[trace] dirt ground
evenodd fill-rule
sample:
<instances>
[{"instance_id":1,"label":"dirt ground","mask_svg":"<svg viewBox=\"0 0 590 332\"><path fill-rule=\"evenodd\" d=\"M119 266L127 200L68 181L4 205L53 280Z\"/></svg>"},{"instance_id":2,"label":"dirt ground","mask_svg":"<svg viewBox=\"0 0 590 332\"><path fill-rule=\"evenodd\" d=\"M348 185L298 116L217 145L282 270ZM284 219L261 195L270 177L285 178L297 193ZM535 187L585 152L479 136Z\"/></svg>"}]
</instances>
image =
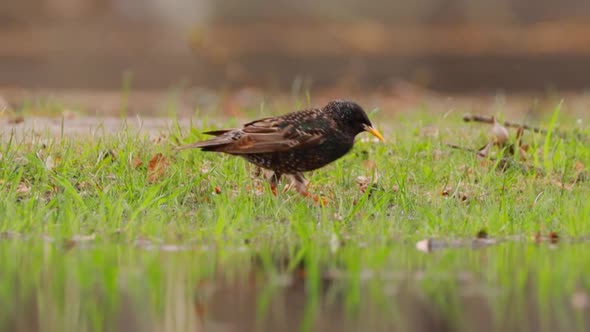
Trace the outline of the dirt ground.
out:
<instances>
[{"instance_id":1,"label":"dirt ground","mask_svg":"<svg viewBox=\"0 0 590 332\"><path fill-rule=\"evenodd\" d=\"M218 122L228 118L245 120L269 114L284 113L308 106L307 98L275 93L252 88L221 92L208 89L191 88L189 89L126 92L120 91L0 89L0 121L1 135L5 139L13 132L22 135L34 134L38 136L48 133L52 136L69 135L91 135L115 133L125 126L138 129L151 136L159 136L169 131L177 122L182 127L197 126L204 116ZM579 93L559 93L539 95L506 95L501 93L493 95L447 95L425 90L407 83L400 82L387 91L371 94L332 89L317 91L310 97L309 105L319 106L332 99L352 99L357 101L368 111L379 108L381 115L408 115L414 112L425 112L435 117L445 117L454 114L499 114L515 121L537 122L540 115L552 111L559 102L563 100L563 113L567 116L583 119L588 117L587 112L590 107L590 95Z\"/></svg>"}]
</instances>

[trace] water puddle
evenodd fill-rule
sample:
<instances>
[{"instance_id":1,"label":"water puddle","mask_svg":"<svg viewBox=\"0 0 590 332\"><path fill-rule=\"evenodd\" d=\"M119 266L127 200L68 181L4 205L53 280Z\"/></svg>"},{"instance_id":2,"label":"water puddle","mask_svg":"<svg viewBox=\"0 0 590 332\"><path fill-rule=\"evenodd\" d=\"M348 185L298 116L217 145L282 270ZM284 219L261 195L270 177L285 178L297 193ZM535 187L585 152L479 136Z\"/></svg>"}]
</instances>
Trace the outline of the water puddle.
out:
<instances>
[{"instance_id":1,"label":"water puddle","mask_svg":"<svg viewBox=\"0 0 590 332\"><path fill-rule=\"evenodd\" d=\"M0 330L5 331L475 331L496 331L585 330L590 316L589 280L585 266L590 266L587 241L562 239L557 247L549 242L540 244L523 238L450 240L425 240L416 247L428 248L428 255L407 244L349 250L342 248L336 253L318 252L311 248L291 248L285 252L255 251L249 248L213 246L204 251L193 245L165 244L146 241L130 245L96 243L94 236L77 236L69 247L61 241L47 241L37 245L21 240L19 235L3 233L0 243Z\"/></svg>"}]
</instances>

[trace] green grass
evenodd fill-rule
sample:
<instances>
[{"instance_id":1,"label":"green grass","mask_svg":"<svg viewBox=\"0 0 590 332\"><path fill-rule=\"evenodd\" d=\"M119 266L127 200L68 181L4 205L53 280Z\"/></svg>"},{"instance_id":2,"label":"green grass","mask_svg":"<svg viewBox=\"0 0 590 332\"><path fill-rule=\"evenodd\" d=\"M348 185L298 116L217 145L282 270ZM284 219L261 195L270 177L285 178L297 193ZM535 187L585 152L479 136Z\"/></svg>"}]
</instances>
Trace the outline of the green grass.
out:
<instances>
[{"instance_id":1,"label":"green grass","mask_svg":"<svg viewBox=\"0 0 590 332\"><path fill-rule=\"evenodd\" d=\"M474 317L486 317L494 327L583 329L587 320L570 307L570 297L577 291L589 291L587 243L572 243L590 233L590 188L586 171L580 165L590 166L590 144L582 140L555 135L555 130L566 130L572 122L557 110L543 122L550 135L525 133L524 141L531 145L525 161L516 156L511 167L501 171L494 160L482 160L472 153L450 149L447 142L477 149L486 143L488 127L462 123L457 119L422 114L390 117L377 113L373 122L384 131L388 142L378 143L358 140L352 152L337 162L308 175L311 191L329 198L328 206L319 206L291 191L272 196L263 178L253 178L253 168L240 158L197 151L175 151L174 146L203 138L199 132L216 126L188 128L174 125L158 143L129 127L115 135L96 135L86 137L13 135L0 144L0 231L6 239L0 241L0 309L0 325L17 330L76 331L127 330L121 324L136 324L137 329L173 331L230 319L235 306L252 308L247 324L269 330L274 321L288 321L294 330L327 330L322 323L338 329L340 316L331 317L329 308L340 307L350 329L372 326L373 330L404 329L430 330L423 319L467 329L483 323ZM452 248L427 254L417 251L414 244L423 239L472 239L480 229L505 242L482 249ZM304 307L293 307L281 302L286 288L296 287L300 281ZM561 237L556 250L546 242L535 244L534 234L546 235L554 231ZM160 153L169 165L150 179L150 160ZM361 191L356 181L361 175L375 180L374 190ZM210 295L209 283L237 296ZM202 302L208 311L204 318L193 312ZM436 134L422 130L427 126L437 127ZM502 151L494 149L495 157L502 157ZM226 309L226 318L215 317ZM516 303L519 309L505 310Z\"/></svg>"}]
</instances>

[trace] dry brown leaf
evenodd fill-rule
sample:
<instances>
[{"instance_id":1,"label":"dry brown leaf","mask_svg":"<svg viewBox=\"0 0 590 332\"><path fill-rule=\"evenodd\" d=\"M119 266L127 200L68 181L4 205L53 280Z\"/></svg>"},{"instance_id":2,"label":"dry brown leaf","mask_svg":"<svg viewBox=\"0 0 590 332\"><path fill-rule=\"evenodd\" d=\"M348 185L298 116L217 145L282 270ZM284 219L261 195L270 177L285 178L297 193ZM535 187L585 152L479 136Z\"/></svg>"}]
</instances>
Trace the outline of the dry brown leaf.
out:
<instances>
[{"instance_id":1,"label":"dry brown leaf","mask_svg":"<svg viewBox=\"0 0 590 332\"><path fill-rule=\"evenodd\" d=\"M490 146L493 144L488 143L482 147L477 151L477 155L481 157L488 157L490 150Z\"/></svg>"},{"instance_id":2,"label":"dry brown leaf","mask_svg":"<svg viewBox=\"0 0 590 332\"><path fill-rule=\"evenodd\" d=\"M47 169L52 170L54 169L56 164L52 156L48 156L45 160L44 163Z\"/></svg>"},{"instance_id":3,"label":"dry brown leaf","mask_svg":"<svg viewBox=\"0 0 590 332\"><path fill-rule=\"evenodd\" d=\"M553 184L557 186L558 188L567 190L568 191L572 191L574 186L574 183L561 183L563 182L556 180L552 180Z\"/></svg>"},{"instance_id":4,"label":"dry brown leaf","mask_svg":"<svg viewBox=\"0 0 590 332\"><path fill-rule=\"evenodd\" d=\"M453 188L449 186L445 188L440 192L441 196L446 196L444 197L451 195L453 192Z\"/></svg>"},{"instance_id":5,"label":"dry brown leaf","mask_svg":"<svg viewBox=\"0 0 590 332\"><path fill-rule=\"evenodd\" d=\"M554 231L549 232L547 236L545 236L540 232L542 231L538 231L533 237L535 243L539 244L546 241L553 245L558 243L559 239L559 235Z\"/></svg>"},{"instance_id":6,"label":"dry brown leaf","mask_svg":"<svg viewBox=\"0 0 590 332\"><path fill-rule=\"evenodd\" d=\"M166 140L167 138L168 137L164 134L161 134L157 136L152 138L152 142L155 144L158 144Z\"/></svg>"},{"instance_id":7,"label":"dry brown leaf","mask_svg":"<svg viewBox=\"0 0 590 332\"><path fill-rule=\"evenodd\" d=\"M136 169L142 166L143 165L143 161L140 158L136 157L131 161L131 165L133 169Z\"/></svg>"},{"instance_id":8,"label":"dry brown leaf","mask_svg":"<svg viewBox=\"0 0 590 332\"><path fill-rule=\"evenodd\" d=\"M559 240L559 236L556 232L552 231L551 233L550 231L548 238L550 243L552 244L556 244Z\"/></svg>"},{"instance_id":9,"label":"dry brown leaf","mask_svg":"<svg viewBox=\"0 0 590 332\"><path fill-rule=\"evenodd\" d=\"M584 170L585 167L583 163L579 161L577 161L574 166L574 169L579 172Z\"/></svg>"},{"instance_id":10,"label":"dry brown leaf","mask_svg":"<svg viewBox=\"0 0 590 332\"><path fill-rule=\"evenodd\" d=\"M488 237L488 235L487 230L483 229L481 229L481 230L477 232L476 237L478 239L487 239Z\"/></svg>"},{"instance_id":11,"label":"dry brown leaf","mask_svg":"<svg viewBox=\"0 0 590 332\"><path fill-rule=\"evenodd\" d=\"M521 158L521 159L526 161L528 159L527 157L528 145L526 144L518 147L519 154Z\"/></svg>"},{"instance_id":12,"label":"dry brown leaf","mask_svg":"<svg viewBox=\"0 0 590 332\"><path fill-rule=\"evenodd\" d=\"M519 145L520 145L522 137L523 137L524 132L524 128L522 127L518 127L517 130L516 135L516 139L518 143L519 141Z\"/></svg>"},{"instance_id":13,"label":"dry brown leaf","mask_svg":"<svg viewBox=\"0 0 590 332\"><path fill-rule=\"evenodd\" d=\"M383 190L383 189L376 181L369 177L364 176L361 176L357 177L356 181L362 193L369 191L369 196L376 190Z\"/></svg>"},{"instance_id":14,"label":"dry brown leaf","mask_svg":"<svg viewBox=\"0 0 590 332\"><path fill-rule=\"evenodd\" d=\"M69 250L73 248L77 245L80 245L95 240L96 236L93 232L92 234L88 235L77 234L72 236L72 238L66 239L65 239L63 244L64 248L64 249Z\"/></svg>"},{"instance_id":15,"label":"dry brown leaf","mask_svg":"<svg viewBox=\"0 0 590 332\"><path fill-rule=\"evenodd\" d=\"M420 251L428 253L432 251L431 240L429 239L423 239L425 240L418 241L416 244L416 249Z\"/></svg>"},{"instance_id":16,"label":"dry brown leaf","mask_svg":"<svg viewBox=\"0 0 590 332\"><path fill-rule=\"evenodd\" d=\"M358 176L356 180L356 181L360 188L362 192L365 192L371 181L372 180L368 177L364 176Z\"/></svg>"},{"instance_id":17,"label":"dry brown leaf","mask_svg":"<svg viewBox=\"0 0 590 332\"><path fill-rule=\"evenodd\" d=\"M167 157L160 153L156 153L150 161L148 165L148 170L147 174L149 183L153 183L157 181L165 174L169 167L170 163Z\"/></svg>"},{"instance_id":18,"label":"dry brown leaf","mask_svg":"<svg viewBox=\"0 0 590 332\"><path fill-rule=\"evenodd\" d=\"M18 124L23 123L25 119L24 118L22 115L18 115L10 117L7 121L8 124Z\"/></svg>"},{"instance_id":19,"label":"dry brown leaf","mask_svg":"<svg viewBox=\"0 0 590 332\"><path fill-rule=\"evenodd\" d=\"M71 240L77 242L87 242L92 241L96 239L96 234L94 233L90 234L86 234L88 235L80 234L76 234L72 236Z\"/></svg>"},{"instance_id":20,"label":"dry brown leaf","mask_svg":"<svg viewBox=\"0 0 590 332\"><path fill-rule=\"evenodd\" d=\"M18 184L16 191L17 193L22 194L30 192L31 188L30 186L26 185L26 184L21 182L21 183Z\"/></svg>"},{"instance_id":21,"label":"dry brown leaf","mask_svg":"<svg viewBox=\"0 0 590 332\"><path fill-rule=\"evenodd\" d=\"M469 198L469 196L464 192L460 192L455 195L456 198L463 202L467 202Z\"/></svg>"},{"instance_id":22,"label":"dry brown leaf","mask_svg":"<svg viewBox=\"0 0 590 332\"><path fill-rule=\"evenodd\" d=\"M508 142L509 134L508 129L500 124L496 119L495 117L492 117L493 122L493 126L491 130L491 133L494 138L496 144L500 145L502 146Z\"/></svg>"}]
</instances>

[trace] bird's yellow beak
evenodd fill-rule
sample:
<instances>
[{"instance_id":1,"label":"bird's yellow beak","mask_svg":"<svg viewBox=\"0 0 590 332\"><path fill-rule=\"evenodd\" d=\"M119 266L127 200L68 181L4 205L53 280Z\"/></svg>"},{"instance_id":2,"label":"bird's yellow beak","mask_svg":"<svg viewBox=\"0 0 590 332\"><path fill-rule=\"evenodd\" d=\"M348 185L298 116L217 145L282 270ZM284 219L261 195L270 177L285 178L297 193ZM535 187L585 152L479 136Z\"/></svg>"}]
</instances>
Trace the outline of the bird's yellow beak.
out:
<instances>
[{"instance_id":1,"label":"bird's yellow beak","mask_svg":"<svg viewBox=\"0 0 590 332\"><path fill-rule=\"evenodd\" d=\"M376 129L372 127L367 125L363 125L364 130L368 132L376 137L381 141L383 141L385 140L382 134Z\"/></svg>"}]
</instances>

